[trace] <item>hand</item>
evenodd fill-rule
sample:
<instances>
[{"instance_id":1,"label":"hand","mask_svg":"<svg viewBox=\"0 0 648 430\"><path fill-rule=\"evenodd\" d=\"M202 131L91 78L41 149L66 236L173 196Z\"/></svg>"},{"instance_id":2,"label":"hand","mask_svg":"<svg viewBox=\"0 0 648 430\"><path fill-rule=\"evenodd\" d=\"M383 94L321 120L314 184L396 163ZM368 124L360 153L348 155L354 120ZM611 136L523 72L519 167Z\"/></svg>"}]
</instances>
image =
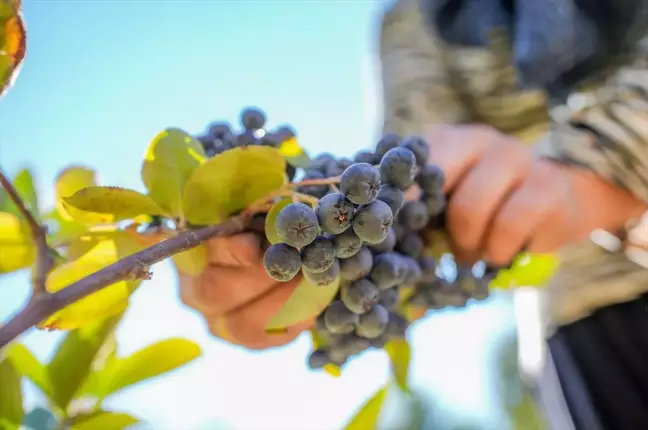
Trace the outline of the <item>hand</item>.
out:
<instances>
[{"instance_id":1,"label":"hand","mask_svg":"<svg viewBox=\"0 0 648 430\"><path fill-rule=\"evenodd\" d=\"M268 321L285 303L302 279L298 277L287 283L279 283L273 280L266 274L263 264L262 238L256 233L244 233L230 237L215 238L207 242L208 256L208 265L201 275L196 278L181 274L180 297L184 303L200 312L206 320L212 334L232 343L252 349L264 349L286 344L293 340L304 330L312 327L314 321L307 321L299 325L288 328L284 334L266 334L264 328Z\"/></svg>"},{"instance_id":2,"label":"hand","mask_svg":"<svg viewBox=\"0 0 648 430\"><path fill-rule=\"evenodd\" d=\"M569 243L587 238L593 229L618 229L628 220L638 216L648 208L645 204L627 192L586 170L535 157L529 148L519 142L488 127L467 125L436 127L426 136L430 146L430 163L439 165L446 175L445 191L451 194L447 210L447 224L458 260L467 263L483 258L494 265L506 265L523 249L533 252L552 252Z\"/></svg>"}]
</instances>

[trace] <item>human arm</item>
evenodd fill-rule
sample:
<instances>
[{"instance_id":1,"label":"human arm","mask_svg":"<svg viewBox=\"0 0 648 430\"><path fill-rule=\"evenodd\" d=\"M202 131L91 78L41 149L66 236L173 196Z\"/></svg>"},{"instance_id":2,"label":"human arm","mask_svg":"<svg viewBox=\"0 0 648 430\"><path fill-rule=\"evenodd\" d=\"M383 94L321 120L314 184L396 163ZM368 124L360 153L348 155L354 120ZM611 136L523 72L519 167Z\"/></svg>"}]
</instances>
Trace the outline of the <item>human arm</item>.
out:
<instances>
[{"instance_id":1,"label":"human arm","mask_svg":"<svg viewBox=\"0 0 648 430\"><path fill-rule=\"evenodd\" d=\"M433 32L425 22L420 12L420 0L397 0L387 9L380 22L379 47L383 101L383 133L395 133L402 136L418 134L423 134L428 127L439 124L455 124L468 121L471 116L463 101L461 95L453 86L443 56L443 51Z\"/></svg>"},{"instance_id":2,"label":"human arm","mask_svg":"<svg viewBox=\"0 0 648 430\"><path fill-rule=\"evenodd\" d=\"M639 45L633 61L612 76L609 83L584 95L592 101L584 107L574 109L566 119L556 122L550 131L535 149L537 155L565 165L583 168L631 193L644 203L648 203L648 36ZM648 291L648 270L630 260L622 253L613 254L594 248L592 244L582 243L562 250L564 259L563 268L548 286L549 312L555 324L565 324L584 317L602 306L631 300Z\"/></svg>"},{"instance_id":3,"label":"human arm","mask_svg":"<svg viewBox=\"0 0 648 430\"><path fill-rule=\"evenodd\" d=\"M620 69L611 84L594 91L612 94L589 108L586 113L574 114L573 118L587 122L590 130L607 131L610 135L605 141L595 140L598 136L569 122L556 122L534 154L509 137L482 126L452 127L435 131L429 137L432 161L443 166L447 177L447 190L453 193L448 209L448 227L459 255L471 260L483 255L497 263L505 263L524 247L533 252L560 252L561 267L549 285L549 309L553 322L560 325L582 318L601 306L631 299L648 289L648 270L627 259L623 253L600 252L588 239L594 229L617 230L647 209L645 179L647 172L646 138L647 116L644 87L648 81L646 66L640 56L633 64L635 74L628 75L628 68ZM623 115L608 115L623 110Z\"/></svg>"}]
</instances>

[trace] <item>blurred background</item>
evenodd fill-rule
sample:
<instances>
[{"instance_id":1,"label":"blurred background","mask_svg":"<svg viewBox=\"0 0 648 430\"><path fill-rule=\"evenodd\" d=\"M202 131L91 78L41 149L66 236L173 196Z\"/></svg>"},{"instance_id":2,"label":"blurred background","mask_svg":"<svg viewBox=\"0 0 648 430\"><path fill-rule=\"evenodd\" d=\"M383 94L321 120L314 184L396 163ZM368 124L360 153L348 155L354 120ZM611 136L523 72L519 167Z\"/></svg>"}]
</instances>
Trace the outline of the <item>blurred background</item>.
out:
<instances>
[{"instance_id":1,"label":"blurred background","mask_svg":"<svg viewBox=\"0 0 648 430\"><path fill-rule=\"evenodd\" d=\"M136 0L24 0L24 12L28 33L28 55L16 85L0 103L0 159L3 169L12 175L24 166L34 171L42 206L52 207L54 178L60 169L70 164L82 164L98 170L101 183L144 190L139 173L143 153L153 137L166 127L175 126L197 134L212 120L237 121L242 106L257 105L267 113L270 127L289 122L298 132L299 142L313 154L328 151L344 157L373 146L381 125L380 81L376 55L379 17L387 2L375 0ZM197 342L203 350L201 358L167 375L131 387L106 402L108 408L127 412L146 422L146 427L161 429L247 429L318 430L341 428L370 396L390 378L387 355L373 350L347 365L340 379L307 369L306 358L311 346L307 334L288 346L265 352L251 352L210 337L199 316L179 303L175 273L166 262L154 267L154 277L137 291L117 333L120 355L129 354L155 341L178 335ZM499 295L461 310L436 312L416 323L409 334L413 351L411 384L423 396L428 421L417 428L507 429L513 426L501 392L502 344L514 365L514 314L509 297ZM0 278L0 322L5 320L26 302L30 288L26 270ZM21 339L40 360L47 360L61 335L32 330ZM39 390L25 381L26 410L47 404ZM395 413L403 409L396 402L390 406Z\"/></svg>"}]
</instances>

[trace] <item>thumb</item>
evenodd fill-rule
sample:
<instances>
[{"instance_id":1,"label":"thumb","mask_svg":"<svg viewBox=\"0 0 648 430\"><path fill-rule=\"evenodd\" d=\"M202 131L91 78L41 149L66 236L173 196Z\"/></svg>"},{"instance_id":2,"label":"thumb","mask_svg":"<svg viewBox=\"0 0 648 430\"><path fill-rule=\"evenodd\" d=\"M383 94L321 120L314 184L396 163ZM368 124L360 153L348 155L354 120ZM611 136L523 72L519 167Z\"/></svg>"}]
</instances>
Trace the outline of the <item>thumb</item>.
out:
<instances>
[{"instance_id":1,"label":"thumb","mask_svg":"<svg viewBox=\"0 0 648 430\"><path fill-rule=\"evenodd\" d=\"M261 244L262 240L261 236L255 233L247 232L231 236L214 238L207 241L208 257L209 263L217 265L233 267L249 267L260 263L262 256Z\"/></svg>"}]
</instances>

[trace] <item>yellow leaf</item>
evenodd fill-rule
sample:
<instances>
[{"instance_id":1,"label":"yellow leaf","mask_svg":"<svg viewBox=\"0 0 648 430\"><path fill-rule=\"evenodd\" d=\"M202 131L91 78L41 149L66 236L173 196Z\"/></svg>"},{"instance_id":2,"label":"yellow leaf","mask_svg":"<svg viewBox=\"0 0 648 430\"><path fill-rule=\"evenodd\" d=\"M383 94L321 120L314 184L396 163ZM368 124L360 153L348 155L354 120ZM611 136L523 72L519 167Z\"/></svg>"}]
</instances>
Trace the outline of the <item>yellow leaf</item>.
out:
<instances>
[{"instance_id":1,"label":"yellow leaf","mask_svg":"<svg viewBox=\"0 0 648 430\"><path fill-rule=\"evenodd\" d=\"M333 283L323 286L315 286L305 279L302 280L290 297L283 306L271 319L265 327L266 330L273 330L291 326L315 317L320 314L325 307L329 304L338 292L340 284L340 278L337 278Z\"/></svg>"},{"instance_id":2,"label":"yellow leaf","mask_svg":"<svg viewBox=\"0 0 648 430\"><path fill-rule=\"evenodd\" d=\"M174 128L169 128L158 134L153 140L148 147L142 167L141 173L143 181L147 188L152 199L167 213L175 217L180 217L182 213L182 196L185 186L195 169L205 162L205 154L201 143L184 131Z\"/></svg>"},{"instance_id":3,"label":"yellow leaf","mask_svg":"<svg viewBox=\"0 0 648 430\"><path fill-rule=\"evenodd\" d=\"M345 430L378 430L380 414L385 400L387 396L388 386L384 386L375 393L362 407L356 414L345 428Z\"/></svg>"},{"instance_id":4,"label":"yellow leaf","mask_svg":"<svg viewBox=\"0 0 648 430\"><path fill-rule=\"evenodd\" d=\"M392 373L399 387L405 392L409 392L408 383L407 383L409 371L409 366L411 358L411 349L406 339L393 339L384 347L390 358Z\"/></svg>"},{"instance_id":5,"label":"yellow leaf","mask_svg":"<svg viewBox=\"0 0 648 430\"><path fill-rule=\"evenodd\" d=\"M295 136L285 140L280 144L278 149L280 154L285 158L288 163L294 167L306 169L310 163L310 159L304 150L299 144Z\"/></svg>"},{"instance_id":6,"label":"yellow leaf","mask_svg":"<svg viewBox=\"0 0 648 430\"><path fill-rule=\"evenodd\" d=\"M111 221L106 215L84 211L70 206L65 203L64 198L70 197L80 190L88 187L92 187L97 185L96 171L82 166L71 166L61 171L55 182L56 205L56 209L63 220L79 222L86 224L101 224Z\"/></svg>"},{"instance_id":7,"label":"yellow leaf","mask_svg":"<svg viewBox=\"0 0 648 430\"><path fill-rule=\"evenodd\" d=\"M183 211L187 220L195 225L207 225L221 222L229 216L245 208L250 204L278 189L287 182L285 171L285 161L275 148L264 146L250 146L245 148L234 148L217 155L196 169L185 187L183 197Z\"/></svg>"},{"instance_id":8,"label":"yellow leaf","mask_svg":"<svg viewBox=\"0 0 648 430\"><path fill-rule=\"evenodd\" d=\"M28 229L19 218L12 214L5 212L0 212L0 273L7 273L22 269L30 266L34 263L36 254L36 249Z\"/></svg>"},{"instance_id":9,"label":"yellow leaf","mask_svg":"<svg viewBox=\"0 0 648 430\"><path fill-rule=\"evenodd\" d=\"M313 346L313 350L317 350L326 346L326 344L322 338L317 332L318 331L314 330L310 330L312 341ZM340 367L334 364L330 363L324 366L323 368L326 373L332 376L337 378L341 376L341 371Z\"/></svg>"},{"instance_id":10,"label":"yellow leaf","mask_svg":"<svg viewBox=\"0 0 648 430\"><path fill-rule=\"evenodd\" d=\"M183 338L172 338L150 345L128 357L110 361L101 373L103 392L98 395L102 398L125 388L178 368L187 364L201 355L201 348L195 343Z\"/></svg>"},{"instance_id":11,"label":"yellow leaf","mask_svg":"<svg viewBox=\"0 0 648 430\"><path fill-rule=\"evenodd\" d=\"M102 233L88 234L90 244L84 246L89 248L86 252L74 251L81 256L54 269L48 276L46 287L49 292L58 291L75 282L143 248L130 234L121 231ZM66 307L39 324L39 328L56 329L72 329L80 327L86 324L124 311L128 304L129 297L133 290L140 284L141 280L120 281L105 288ZM85 249L83 244L77 243L71 248L79 250ZM83 237L78 241L85 241Z\"/></svg>"},{"instance_id":12,"label":"yellow leaf","mask_svg":"<svg viewBox=\"0 0 648 430\"><path fill-rule=\"evenodd\" d=\"M534 254L524 253L516 257L510 269L500 270L497 275L490 283L490 288L507 289L523 286L532 287L537 287L542 286L548 282L554 274L558 267L559 261L555 255L551 254Z\"/></svg>"},{"instance_id":13,"label":"yellow leaf","mask_svg":"<svg viewBox=\"0 0 648 430\"><path fill-rule=\"evenodd\" d=\"M2 0L0 3L0 99L4 96L15 82L23 64L26 52L26 31L21 8L21 2L18 0Z\"/></svg>"},{"instance_id":14,"label":"yellow leaf","mask_svg":"<svg viewBox=\"0 0 648 430\"><path fill-rule=\"evenodd\" d=\"M204 244L200 244L199 246L183 252L173 255L172 259L178 271L186 275L195 276L199 275L205 267L207 263L207 249Z\"/></svg>"},{"instance_id":15,"label":"yellow leaf","mask_svg":"<svg viewBox=\"0 0 648 430\"><path fill-rule=\"evenodd\" d=\"M124 188L109 186L92 186L80 190L71 196L62 198L67 207L71 206L84 212L105 216L105 222L114 222L126 219L131 219L141 215L163 215L163 212L151 198L134 190Z\"/></svg>"},{"instance_id":16,"label":"yellow leaf","mask_svg":"<svg viewBox=\"0 0 648 430\"><path fill-rule=\"evenodd\" d=\"M283 208L292 203L292 199L287 198L283 198L276 202L270 210L267 215L265 219L265 228L264 228L268 241L272 244L282 243L282 239L279 236L276 229L276 219L278 214Z\"/></svg>"},{"instance_id":17,"label":"yellow leaf","mask_svg":"<svg viewBox=\"0 0 648 430\"><path fill-rule=\"evenodd\" d=\"M122 430L138 423L140 420L126 413L106 411L99 411L88 416L81 416L74 419L73 423L69 428L69 430L95 430L99 429L104 430Z\"/></svg>"}]
</instances>

